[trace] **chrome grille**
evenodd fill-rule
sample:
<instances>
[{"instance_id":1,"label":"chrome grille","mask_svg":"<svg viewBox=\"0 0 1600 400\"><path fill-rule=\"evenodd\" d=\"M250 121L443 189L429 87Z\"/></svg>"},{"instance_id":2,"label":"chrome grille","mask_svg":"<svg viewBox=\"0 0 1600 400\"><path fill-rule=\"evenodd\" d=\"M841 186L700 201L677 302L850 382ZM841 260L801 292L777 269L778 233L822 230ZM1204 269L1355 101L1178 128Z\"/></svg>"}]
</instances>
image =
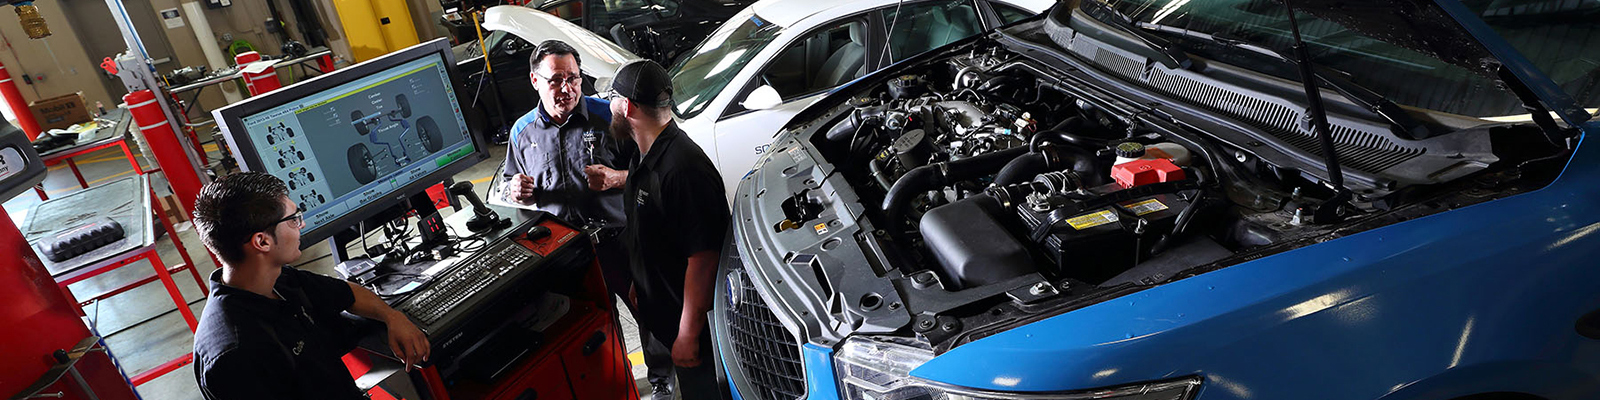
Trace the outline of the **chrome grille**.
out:
<instances>
[{"instance_id":1,"label":"chrome grille","mask_svg":"<svg viewBox=\"0 0 1600 400\"><path fill-rule=\"evenodd\" d=\"M804 372L798 341L779 321L756 290L749 277L743 270L738 270L739 279L729 284L739 287L730 287L730 291L738 291L737 301L725 311L728 322L731 340L739 366L750 384L746 387L754 391L746 396L759 400L791 400L801 398L805 393Z\"/></svg>"}]
</instances>

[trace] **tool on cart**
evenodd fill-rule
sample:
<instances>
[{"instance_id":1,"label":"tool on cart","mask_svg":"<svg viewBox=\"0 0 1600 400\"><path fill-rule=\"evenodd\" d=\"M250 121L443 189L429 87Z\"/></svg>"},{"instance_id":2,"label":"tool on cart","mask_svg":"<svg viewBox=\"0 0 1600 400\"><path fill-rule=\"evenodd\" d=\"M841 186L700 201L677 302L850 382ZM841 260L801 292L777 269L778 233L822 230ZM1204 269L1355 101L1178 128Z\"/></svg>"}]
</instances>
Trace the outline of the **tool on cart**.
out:
<instances>
[{"instance_id":1,"label":"tool on cart","mask_svg":"<svg viewBox=\"0 0 1600 400\"><path fill-rule=\"evenodd\" d=\"M91 222L68 228L49 234L36 245L37 249L52 262L61 262L110 244L125 237L126 233L121 224L109 218L100 217Z\"/></svg>"}]
</instances>

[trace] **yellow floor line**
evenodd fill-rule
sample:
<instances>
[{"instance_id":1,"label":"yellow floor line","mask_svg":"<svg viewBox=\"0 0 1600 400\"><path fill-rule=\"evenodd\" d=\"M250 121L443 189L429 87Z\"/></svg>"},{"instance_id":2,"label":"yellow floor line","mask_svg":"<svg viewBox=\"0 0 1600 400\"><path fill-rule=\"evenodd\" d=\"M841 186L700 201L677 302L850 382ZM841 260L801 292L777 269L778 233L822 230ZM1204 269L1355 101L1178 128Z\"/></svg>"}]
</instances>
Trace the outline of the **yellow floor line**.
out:
<instances>
[{"instance_id":1,"label":"yellow floor line","mask_svg":"<svg viewBox=\"0 0 1600 400\"><path fill-rule=\"evenodd\" d=\"M111 161L119 161L125 163L127 162L127 158L124 156L119 155L119 156L112 158L95 159L91 160L81 161L77 161L76 164L80 166L97 163Z\"/></svg>"},{"instance_id":2,"label":"yellow floor line","mask_svg":"<svg viewBox=\"0 0 1600 400\"><path fill-rule=\"evenodd\" d=\"M470 182L475 185L482 184L489 181L493 179L493 178L492 174L491 176L479 178L480 179L475 179L471 181Z\"/></svg>"},{"instance_id":3,"label":"yellow floor line","mask_svg":"<svg viewBox=\"0 0 1600 400\"><path fill-rule=\"evenodd\" d=\"M641 350L637 352L633 352L627 355L630 365L635 366L644 364L644 357Z\"/></svg>"},{"instance_id":4,"label":"yellow floor line","mask_svg":"<svg viewBox=\"0 0 1600 400\"><path fill-rule=\"evenodd\" d=\"M108 154L86 160L79 160L80 163L88 161L100 161L104 160L125 159L126 155L119 151L117 151L111 154Z\"/></svg>"},{"instance_id":5,"label":"yellow floor line","mask_svg":"<svg viewBox=\"0 0 1600 400\"><path fill-rule=\"evenodd\" d=\"M93 180L88 182L89 186L92 186L101 182L127 175L132 174L133 170L128 170L113 175ZM49 195L54 196L63 193L82 189L81 187L74 186L66 188L46 191Z\"/></svg>"},{"instance_id":6,"label":"yellow floor line","mask_svg":"<svg viewBox=\"0 0 1600 400\"><path fill-rule=\"evenodd\" d=\"M90 181L88 182L91 186L111 179L129 175L135 172L131 170L128 170L102 178Z\"/></svg>"},{"instance_id":7,"label":"yellow floor line","mask_svg":"<svg viewBox=\"0 0 1600 400\"><path fill-rule=\"evenodd\" d=\"M79 165L89 164L99 162L115 160L126 160L126 155L119 152L118 153L82 160L74 159L75 163ZM64 168L68 168L69 166L64 160L62 162L48 169L52 171Z\"/></svg>"}]
</instances>

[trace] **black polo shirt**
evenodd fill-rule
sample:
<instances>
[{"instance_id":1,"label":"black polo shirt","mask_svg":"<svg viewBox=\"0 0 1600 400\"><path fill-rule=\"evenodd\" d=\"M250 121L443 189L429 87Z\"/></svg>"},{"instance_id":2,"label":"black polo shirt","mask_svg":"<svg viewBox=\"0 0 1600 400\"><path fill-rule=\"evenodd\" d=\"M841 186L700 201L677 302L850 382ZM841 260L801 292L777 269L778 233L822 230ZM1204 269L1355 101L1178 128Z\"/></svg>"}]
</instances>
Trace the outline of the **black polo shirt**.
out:
<instances>
[{"instance_id":1,"label":"black polo shirt","mask_svg":"<svg viewBox=\"0 0 1600 400\"><path fill-rule=\"evenodd\" d=\"M366 399L340 358L356 346L353 325L339 314L354 304L354 294L344 281L284 266L273 288L283 300L275 300L241 289L222 284L220 268L210 276L211 293L194 338L194 371L202 396L212 400L267 399Z\"/></svg>"},{"instance_id":2,"label":"black polo shirt","mask_svg":"<svg viewBox=\"0 0 1600 400\"><path fill-rule=\"evenodd\" d=\"M624 238L627 245L638 296L640 322L659 339L668 344L675 342L684 302L683 294L688 256L700 251L721 249L730 216L721 178L710 159L676 124L670 124L654 142L647 153L633 159L623 198L628 223Z\"/></svg>"}]
</instances>

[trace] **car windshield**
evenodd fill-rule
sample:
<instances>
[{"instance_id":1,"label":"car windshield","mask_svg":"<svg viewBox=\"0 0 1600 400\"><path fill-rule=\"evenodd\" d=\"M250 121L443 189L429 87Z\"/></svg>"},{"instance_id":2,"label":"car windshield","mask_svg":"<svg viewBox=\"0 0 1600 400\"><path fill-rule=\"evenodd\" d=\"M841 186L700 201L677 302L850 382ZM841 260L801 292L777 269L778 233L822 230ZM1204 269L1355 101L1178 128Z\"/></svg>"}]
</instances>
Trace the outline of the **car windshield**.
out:
<instances>
[{"instance_id":1,"label":"car windshield","mask_svg":"<svg viewBox=\"0 0 1600 400\"><path fill-rule=\"evenodd\" d=\"M775 39L784 28L758 17L748 8L731 19L697 46L689 56L680 58L668 72L672 77L676 104L674 110L680 118L691 118L702 112L712 99L726 87L745 64Z\"/></svg>"},{"instance_id":2,"label":"car windshield","mask_svg":"<svg viewBox=\"0 0 1600 400\"><path fill-rule=\"evenodd\" d=\"M1348 73L1350 81L1370 89L1399 104L1445 113L1485 118L1527 113L1519 99L1484 75L1447 61L1451 55L1428 54L1395 44L1427 43L1425 25L1350 28L1349 15L1296 10L1303 38L1315 64ZM1295 68L1261 54L1201 40L1174 31L1186 31L1213 35L1261 46L1286 55L1291 53L1290 23L1281 0L1113 0L1106 3L1142 25L1161 25L1179 30L1156 29L1192 53L1210 59L1290 80L1300 79ZM1577 11L1577 15L1538 13L1530 9L1559 8L1560 2L1550 2L1550 7L1522 7L1508 0L1468 1L1468 6L1478 13L1581 104L1593 108L1600 100L1600 58L1591 50L1600 40L1600 29L1593 23L1594 11ZM1381 6L1350 11L1350 15L1365 12L1396 12ZM1583 7L1600 8L1589 2L1575 2ZM1515 16L1498 17L1502 13Z\"/></svg>"},{"instance_id":3,"label":"car windshield","mask_svg":"<svg viewBox=\"0 0 1600 400\"><path fill-rule=\"evenodd\" d=\"M1477 13L1487 24L1573 98L1579 106L1586 108L1590 114L1600 115L1600 51L1595 50L1600 46L1600 15L1600 1L1557 2L1533 0L1481 0L1467 2L1467 6Z\"/></svg>"}]
</instances>

